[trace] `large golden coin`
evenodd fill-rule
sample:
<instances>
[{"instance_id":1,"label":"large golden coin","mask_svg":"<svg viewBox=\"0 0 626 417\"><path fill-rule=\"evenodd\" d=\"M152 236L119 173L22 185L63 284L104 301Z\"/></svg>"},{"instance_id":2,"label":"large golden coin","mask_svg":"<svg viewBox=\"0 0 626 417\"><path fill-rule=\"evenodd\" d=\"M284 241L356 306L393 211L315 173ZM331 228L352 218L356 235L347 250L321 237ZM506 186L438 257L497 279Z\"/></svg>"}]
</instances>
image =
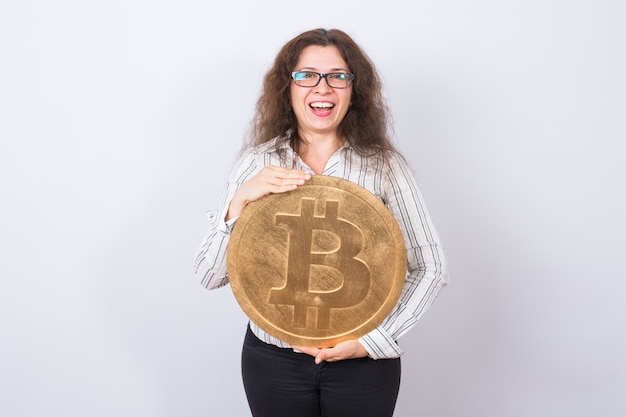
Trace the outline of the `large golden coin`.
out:
<instances>
[{"instance_id":1,"label":"large golden coin","mask_svg":"<svg viewBox=\"0 0 626 417\"><path fill-rule=\"evenodd\" d=\"M355 339L373 330L390 312L398 300L405 281L407 261L404 240L396 220L380 200L367 190L354 183L339 178L315 175L304 185L291 192L266 196L250 204L243 210L232 231L227 254L229 279L236 299L247 316L269 334L293 345L316 347L331 347L344 340Z\"/></svg>"}]
</instances>

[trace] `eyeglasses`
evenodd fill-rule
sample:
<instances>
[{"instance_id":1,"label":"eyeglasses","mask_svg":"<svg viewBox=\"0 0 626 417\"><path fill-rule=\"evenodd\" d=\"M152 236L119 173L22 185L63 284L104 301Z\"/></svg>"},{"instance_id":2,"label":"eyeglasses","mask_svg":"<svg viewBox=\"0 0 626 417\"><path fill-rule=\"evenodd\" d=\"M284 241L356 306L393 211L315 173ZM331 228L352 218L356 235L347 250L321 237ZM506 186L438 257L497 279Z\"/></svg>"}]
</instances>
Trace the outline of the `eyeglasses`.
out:
<instances>
[{"instance_id":1,"label":"eyeglasses","mask_svg":"<svg viewBox=\"0 0 626 417\"><path fill-rule=\"evenodd\" d=\"M314 87L318 85L322 78L325 78L328 85L333 88L341 89L350 87L355 77L354 74L339 72L323 74L321 73L306 71L291 72L291 75L294 80L296 85L303 87Z\"/></svg>"}]
</instances>

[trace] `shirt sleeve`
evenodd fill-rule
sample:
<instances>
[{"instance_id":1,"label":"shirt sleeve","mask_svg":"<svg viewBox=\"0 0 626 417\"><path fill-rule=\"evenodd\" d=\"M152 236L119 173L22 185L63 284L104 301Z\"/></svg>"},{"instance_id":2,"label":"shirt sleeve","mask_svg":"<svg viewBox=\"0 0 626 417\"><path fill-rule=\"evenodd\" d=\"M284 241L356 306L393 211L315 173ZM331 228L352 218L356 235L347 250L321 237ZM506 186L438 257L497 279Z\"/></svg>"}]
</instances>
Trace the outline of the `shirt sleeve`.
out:
<instances>
[{"instance_id":1,"label":"shirt sleeve","mask_svg":"<svg viewBox=\"0 0 626 417\"><path fill-rule=\"evenodd\" d=\"M227 263L226 254L231 231L237 218L224 220L233 196L238 188L258 171L258 164L253 152L248 152L237 161L224 189L217 210L208 212L209 228L196 252L194 267L194 272L200 279L202 285L208 289L215 289L228 284Z\"/></svg>"},{"instance_id":2,"label":"shirt sleeve","mask_svg":"<svg viewBox=\"0 0 626 417\"><path fill-rule=\"evenodd\" d=\"M371 332L361 337L359 341L368 352L369 356L375 359L399 357L403 353L396 341L416 324L419 319L430 306L448 280L446 261L442 246L412 172L402 157L395 155L390 159L385 196L388 208L397 220L405 241L407 253L407 272L406 281L396 306L383 322Z\"/></svg>"}]
</instances>

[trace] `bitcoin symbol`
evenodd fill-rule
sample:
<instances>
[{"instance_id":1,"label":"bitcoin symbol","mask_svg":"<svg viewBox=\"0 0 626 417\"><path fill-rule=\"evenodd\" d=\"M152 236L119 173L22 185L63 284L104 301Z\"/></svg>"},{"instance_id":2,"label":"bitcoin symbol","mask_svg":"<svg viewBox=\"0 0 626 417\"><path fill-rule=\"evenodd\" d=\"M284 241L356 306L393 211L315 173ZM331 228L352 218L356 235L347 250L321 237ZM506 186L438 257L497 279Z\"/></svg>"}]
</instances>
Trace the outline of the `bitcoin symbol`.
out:
<instances>
[{"instance_id":1,"label":"bitcoin symbol","mask_svg":"<svg viewBox=\"0 0 626 417\"><path fill-rule=\"evenodd\" d=\"M289 233L289 243L287 277L285 286L281 288L272 288L268 302L273 304L292 305L294 309L293 323L295 327L307 327L307 308L317 308L317 329L328 329L330 325L330 313L332 308L342 308L351 307L363 301L370 289L370 271L365 263L356 258L363 246L363 237L361 231L352 223L338 218L338 201L329 200L325 202L325 216L319 217L314 215L315 199L301 198L300 215L286 214L276 214L275 223L287 229ZM310 291L310 274L312 265L321 265L336 269L343 277L342 283L332 291ZM313 252L313 230L329 231L339 237L340 243L338 248L330 252Z\"/></svg>"}]
</instances>

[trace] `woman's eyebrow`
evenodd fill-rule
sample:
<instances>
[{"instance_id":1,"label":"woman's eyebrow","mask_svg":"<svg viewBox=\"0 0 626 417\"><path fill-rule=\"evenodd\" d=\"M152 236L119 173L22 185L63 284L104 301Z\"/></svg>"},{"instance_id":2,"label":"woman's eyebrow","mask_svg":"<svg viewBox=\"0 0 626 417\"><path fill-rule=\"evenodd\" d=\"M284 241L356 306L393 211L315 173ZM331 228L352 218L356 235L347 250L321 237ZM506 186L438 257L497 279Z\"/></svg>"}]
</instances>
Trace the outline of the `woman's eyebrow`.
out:
<instances>
[{"instance_id":1,"label":"woman's eyebrow","mask_svg":"<svg viewBox=\"0 0 626 417\"><path fill-rule=\"evenodd\" d=\"M328 71L329 72L350 72L344 68L340 67L336 67L338 68L333 68ZM304 67L300 68L300 71L318 71L318 68L314 67Z\"/></svg>"}]
</instances>

